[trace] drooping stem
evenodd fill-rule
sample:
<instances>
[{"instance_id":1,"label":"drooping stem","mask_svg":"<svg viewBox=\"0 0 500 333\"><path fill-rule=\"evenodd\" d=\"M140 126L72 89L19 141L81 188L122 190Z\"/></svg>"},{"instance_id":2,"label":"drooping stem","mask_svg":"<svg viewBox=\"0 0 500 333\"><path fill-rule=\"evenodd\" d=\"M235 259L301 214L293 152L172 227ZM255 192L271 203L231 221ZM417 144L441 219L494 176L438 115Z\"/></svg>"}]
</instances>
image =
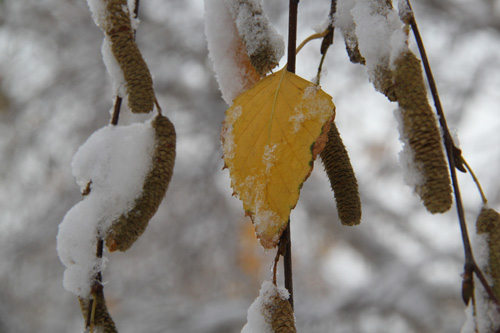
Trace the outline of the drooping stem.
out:
<instances>
[{"instance_id":1,"label":"drooping stem","mask_svg":"<svg viewBox=\"0 0 500 333\"><path fill-rule=\"evenodd\" d=\"M439 119L439 122L443 132L444 145L446 150L455 198L457 211L464 249L465 262L464 265L464 276L468 276L470 272L474 272L487 292L491 300L498 305L500 305L499 301L495 294L489 285L484 275L475 261L468 233L463 205L456 172L456 168L464 172L463 160L460 149L456 147L454 143L448 127L435 82L430 66L423 42L411 7L410 0L406 0L410 10L409 23L412 29L420 54L425 72Z\"/></svg>"},{"instance_id":2,"label":"drooping stem","mask_svg":"<svg viewBox=\"0 0 500 333\"><path fill-rule=\"evenodd\" d=\"M483 191L480 183L478 179L470 166L464 158L462 157L463 164L464 164L467 170L470 174L477 187L481 197L484 205L488 204L487 203L487 199Z\"/></svg>"}]
</instances>

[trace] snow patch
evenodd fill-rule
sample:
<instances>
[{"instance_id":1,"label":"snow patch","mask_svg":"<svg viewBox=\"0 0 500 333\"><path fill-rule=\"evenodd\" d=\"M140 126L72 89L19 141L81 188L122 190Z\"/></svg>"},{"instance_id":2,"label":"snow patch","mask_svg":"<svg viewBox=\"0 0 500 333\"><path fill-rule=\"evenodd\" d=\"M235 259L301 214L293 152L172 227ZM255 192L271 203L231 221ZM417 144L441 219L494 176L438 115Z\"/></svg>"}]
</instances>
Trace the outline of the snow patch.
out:
<instances>
[{"instance_id":1,"label":"snow patch","mask_svg":"<svg viewBox=\"0 0 500 333\"><path fill-rule=\"evenodd\" d=\"M272 326L272 315L269 310L276 296L280 296L281 299L289 299L289 292L284 288L275 286L271 281L265 281L261 287L259 295L250 306L247 313L247 323L242 329L241 333L273 333Z\"/></svg>"},{"instance_id":2,"label":"snow patch","mask_svg":"<svg viewBox=\"0 0 500 333\"><path fill-rule=\"evenodd\" d=\"M292 124L293 129L292 133L297 133L303 127L303 123L308 120L315 118L319 115L321 115L321 119L326 118L325 121L328 120L327 116L331 116L332 111L330 105L326 99L322 98L317 98L317 95L320 90L319 86L312 84L305 89L301 102L295 106L293 113L290 115L289 120Z\"/></svg>"},{"instance_id":3,"label":"snow patch","mask_svg":"<svg viewBox=\"0 0 500 333\"><path fill-rule=\"evenodd\" d=\"M276 155L274 153L278 144L274 144L272 147L268 145L265 146L264 151L263 158L263 162L266 168L265 173L265 175L269 175L270 171L270 170L276 161L277 159Z\"/></svg>"},{"instance_id":4,"label":"snow patch","mask_svg":"<svg viewBox=\"0 0 500 333\"><path fill-rule=\"evenodd\" d=\"M111 48L111 41L109 36L105 35L102 46L101 50L103 58L104 63L108 73L111 78L114 94L117 96L122 97L126 96L126 91L125 80L123 72L114 55Z\"/></svg>"},{"instance_id":5,"label":"snow patch","mask_svg":"<svg viewBox=\"0 0 500 333\"><path fill-rule=\"evenodd\" d=\"M98 237L104 237L108 229L117 218L131 209L136 199L141 195L144 181L152 165L152 159L155 143L154 131L149 120L145 123L138 123L128 126L107 126L97 131L79 148L72 161L72 171L77 183L83 191L90 185L90 193L80 202L68 211L60 225L57 240L57 251L62 263L66 266L63 283L67 290L79 296L88 296L92 278L97 271L103 271L105 260L96 258L96 246Z\"/></svg>"},{"instance_id":6,"label":"snow patch","mask_svg":"<svg viewBox=\"0 0 500 333\"><path fill-rule=\"evenodd\" d=\"M422 184L424 183L424 176L419 169L418 164L415 160L415 154L409 143L409 141L404 132L403 115L405 111L401 108L397 108L394 112L394 115L396 119L400 136L400 140L403 144L402 150L399 154L399 160L403 173L403 178L405 183L409 186L414 189L418 188Z\"/></svg>"},{"instance_id":7,"label":"snow patch","mask_svg":"<svg viewBox=\"0 0 500 333\"><path fill-rule=\"evenodd\" d=\"M222 138L222 146L224 157L227 159L233 159L234 157L236 145L234 141L234 136L233 131L235 122L238 120L242 113L242 106L234 106L230 111L226 113L226 119L224 123L223 131L221 136Z\"/></svg>"}]
</instances>

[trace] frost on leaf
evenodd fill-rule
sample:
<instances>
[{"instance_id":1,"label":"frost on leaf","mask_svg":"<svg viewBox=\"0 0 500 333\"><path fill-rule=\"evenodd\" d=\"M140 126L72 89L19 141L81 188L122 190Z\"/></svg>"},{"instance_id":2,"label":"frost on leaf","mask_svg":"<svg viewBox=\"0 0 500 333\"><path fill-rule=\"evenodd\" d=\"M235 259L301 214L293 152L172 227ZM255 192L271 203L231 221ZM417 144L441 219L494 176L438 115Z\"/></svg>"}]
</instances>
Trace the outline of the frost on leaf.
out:
<instances>
[{"instance_id":1,"label":"frost on leaf","mask_svg":"<svg viewBox=\"0 0 500 333\"><path fill-rule=\"evenodd\" d=\"M242 201L245 212L251 217L261 244L266 248L275 247L281 234L287 225L290 213L297 203L301 186L312 170L314 158L323 150L326 143L328 130L334 117L334 106L330 96L313 84L284 69L261 80L252 88L236 98L232 107L227 110L221 137L223 147L225 164L229 169L233 189Z\"/></svg>"}]
</instances>

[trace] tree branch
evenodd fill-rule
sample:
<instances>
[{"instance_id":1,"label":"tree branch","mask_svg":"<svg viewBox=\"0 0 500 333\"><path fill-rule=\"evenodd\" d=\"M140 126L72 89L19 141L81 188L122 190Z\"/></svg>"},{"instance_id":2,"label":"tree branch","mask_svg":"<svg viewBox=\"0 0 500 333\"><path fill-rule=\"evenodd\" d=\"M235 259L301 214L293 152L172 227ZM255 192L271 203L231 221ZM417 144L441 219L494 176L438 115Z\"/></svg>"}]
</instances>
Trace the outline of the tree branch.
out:
<instances>
[{"instance_id":1,"label":"tree branch","mask_svg":"<svg viewBox=\"0 0 500 333\"><path fill-rule=\"evenodd\" d=\"M430 66L423 42L411 7L410 0L406 0L411 13L409 19L409 23L411 27L419 50L426 75L439 119L440 126L443 130L444 145L446 150L455 198L457 211L464 249L465 260L464 267L464 277L469 277L471 272L475 273L491 299L495 304L500 305L499 301L477 264L474 258L470 241L468 234L463 205L456 173L456 169L465 171L461 154L461 150L456 147L454 143L448 127L435 82ZM463 295L466 302L467 296Z\"/></svg>"},{"instance_id":2,"label":"tree branch","mask_svg":"<svg viewBox=\"0 0 500 333\"><path fill-rule=\"evenodd\" d=\"M296 56L297 21L298 7L299 0L289 0L289 19L288 42L288 47L287 70L295 74ZM289 301L293 309L294 303L293 285L292 264L291 241L290 219L287 226L280 239L280 248L285 243L284 264L284 269L285 287L290 294Z\"/></svg>"}]
</instances>

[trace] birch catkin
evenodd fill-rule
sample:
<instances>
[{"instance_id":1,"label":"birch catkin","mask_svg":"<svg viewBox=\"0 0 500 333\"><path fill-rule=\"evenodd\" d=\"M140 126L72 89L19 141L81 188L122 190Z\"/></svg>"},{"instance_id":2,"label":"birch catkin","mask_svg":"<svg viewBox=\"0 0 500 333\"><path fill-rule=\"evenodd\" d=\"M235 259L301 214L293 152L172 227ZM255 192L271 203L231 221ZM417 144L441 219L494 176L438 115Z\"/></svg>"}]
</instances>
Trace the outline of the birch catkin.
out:
<instances>
[{"instance_id":1,"label":"birch catkin","mask_svg":"<svg viewBox=\"0 0 500 333\"><path fill-rule=\"evenodd\" d=\"M155 99L151 74L136 44L128 10L124 10L127 6L127 0L109 0L106 7L108 14L105 32L111 43L111 50L117 62L122 70L126 86L126 92L128 96L128 105L131 111L135 113L147 113L152 111Z\"/></svg>"},{"instance_id":2,"label":"birch catkin","mask_svg":"<svg viewBox=\"0 0 500 333\"><path fill-rule=\"evenodd\" d=\"M297 332L295 326L295 322L294 313L289 301L287 299L283 299L278 295L276 295L270 304L266 304L266 311L271 314L271 325L273 333L293 333Z\"/></svg>"},{"instance_id":3,"label":"birch catkin","mask_svg":"<svg viewBox=\"0 0 500 333\"><path fill-rule=\"evenodd\" d=\"M395 62L396 69L394 73L395 89L402 116L402 136L413 153L414 157L413 163L422 180L415 188L428 211L432 213L442 213L450 209L452 204L452 195L450 179L441 141L441 135L437 126L436 119L428 102L420 62L412 52L404 52Z\"/></svg>"},{"instance_id":4,"label":"birch catkin","mask_svg":"<svg viewBox=\"0 0 500 333\"><path fill-rule=\"evenodd\" d=\"M269 21L263 10L260 2L245 0L225 0L229 7L232 16L235 21L239 35L243 42L248 56L252 65L259 75L264 75L276 66L284 53L284 43L283 39L269 22Z\"/></svg>"},{"instance_id":5,"label":"birch catkin","mask_svg":"<svg viewBox=\"0 0 500 333\"><path fill-rule=\"evenodd\" d=\"M136 200L132 209L117 219L112 225L106 236L106 246L110 252L117 250L124 251L130 247L144 231L149 221L156 212L165 194L172 176L175 158L176 135L174 127L167 117L158 115L153 122L155 133L156 146L152 159L152 168L146 177L141 195Z\"/></svg>"},{"instance_id":6,"label":"birch catkin","mask_svg":"<svg viewBox=\"0 0 500 333\"><path fill-rule=\"evenodd\" d=\"M112 333L117 333L117 328L116 330L115 324L108 311L102 288L96 292L93 301L96 302L95 309L93 324L98 330L93 332ZM85 320L87 320L88 316L90 298L86 298L78 297L82 314Z\"/></svg>"},{"instance_id":7,"label":"birch catkin","mask_svg":"<svg viewBox=\"0 0 500 333\"><path fill-rule=\"evenodd\" d=\"M489 252L488 266L490 275L493 280L493 290L497 298L500 298L500 214L494 210L483 207L477 220L476 225L477 234L487 234L487 241Z\"/></svg>"},{"instance_id":8,"label":"birch catkin","mask_svg":"<svg viewBox=\"0 0 500 333\"><path fill-rule=\"evenodd\" d=\"M343 143L335 123L332 123L328 134L328 141L320 155L331 184L332 189L334 193L340 220L342 224L351 226L360 224L361 218L361 205L357 181L346 149Z\"/></svg>"}]
</instances>

